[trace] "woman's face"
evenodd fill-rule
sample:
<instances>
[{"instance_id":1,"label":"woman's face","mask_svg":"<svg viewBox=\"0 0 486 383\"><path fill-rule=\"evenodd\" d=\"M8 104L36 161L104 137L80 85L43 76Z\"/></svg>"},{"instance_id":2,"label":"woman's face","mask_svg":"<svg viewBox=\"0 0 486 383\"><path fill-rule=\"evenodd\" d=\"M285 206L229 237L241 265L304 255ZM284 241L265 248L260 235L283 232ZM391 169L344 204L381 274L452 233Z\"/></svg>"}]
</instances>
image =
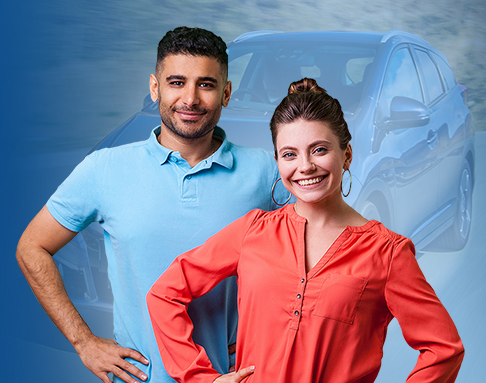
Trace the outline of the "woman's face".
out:
<instances>
[{"instance_id":1,"label":"woman's face","mask_svg":"<svg viewBox=\"0 0 486 383\"><path fill-rule=\"evenodd\" d=\"M341 188L340 188L343 170L348 169L352 158L352 151L349 143L345 150L341 149L338 138L325 122L298 120L288 124L279 125L276 140L276 149L277 163L284 186L300 201L308 203L316 203L328 199L336 197L340 198Z\"/></svg>"}]
</instances>

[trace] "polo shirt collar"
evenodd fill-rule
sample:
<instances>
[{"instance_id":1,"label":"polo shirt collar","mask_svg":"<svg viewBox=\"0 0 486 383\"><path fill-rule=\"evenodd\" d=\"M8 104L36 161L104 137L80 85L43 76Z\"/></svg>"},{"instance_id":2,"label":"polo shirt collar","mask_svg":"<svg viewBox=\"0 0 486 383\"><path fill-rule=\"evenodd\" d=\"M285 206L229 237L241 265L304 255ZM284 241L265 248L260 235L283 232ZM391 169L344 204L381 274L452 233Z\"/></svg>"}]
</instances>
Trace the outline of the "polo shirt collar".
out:
<instances>
[{"instance_id":1,"label":"polo shirt collar","mask_svg":"<svg viewBox=\"0 0 486 383\"><path fill-rule=\"evenodd\" d=\"M161 165L167 161L169 156L173 151L163 146L159 143L157 138L161 130L161 126L158 126L152 131L148 141L148 145L151 153L154 155Z\"/></svg>"},{"instance_id":2,"label":"polo shirt collar","mask_svg":"<svg viewBox=\"0 0 486 383\"><path fill-rule=\"evenodd\" d=\"M219 137L223 141L221 145L218 149L213 155L207 159L213 163L216 163L228 169L232 169L234 159L232 154L230 150L231 145L228 140L224 131L224 130L217 126L214 129L213 136Z\"/></svg>"},{"instance_id":3,"label":"polo shirt collar","mask_svg":"<svg viewBox=\"0 0 486 383\"><path fill-rule=\"evenodd\" d=\"M224 130L217 126L214 129L213 135L221 139L223 142L215 153L205 160L210 167L212 163L216 163L228 169L232 168L234 160L233 156L230 150L231 145L228 140L224 131ZM159 143L157 138L161 130L161 126L157 126L152 132L149 138L148 143L151 152L157 159L161 165L166 163L173 151L163 146Z\"/></svg>"}]
</instances>

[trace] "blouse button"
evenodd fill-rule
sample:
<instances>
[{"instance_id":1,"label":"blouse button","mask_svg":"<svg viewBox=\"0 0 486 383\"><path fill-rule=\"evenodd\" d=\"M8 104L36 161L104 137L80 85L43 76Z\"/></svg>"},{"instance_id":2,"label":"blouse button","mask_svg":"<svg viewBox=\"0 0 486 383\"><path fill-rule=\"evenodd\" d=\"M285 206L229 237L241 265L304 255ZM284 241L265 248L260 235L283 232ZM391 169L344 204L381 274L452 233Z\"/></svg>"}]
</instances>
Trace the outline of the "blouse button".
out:
<instances>
[{"instance_id":1,"label":"blouse button","mask_svg":"<svg viewBox=\"0 0 486 383\"><path fill-rule=\"evenodd\" d=\"M297 298L300 299L301 298L301 294L297 294Z\"/></svg>"},{"instance_id":2,"label":"blouse button","mask_svg":"<svg viewBox=\"0 0 486 383\"><path fill-rule=\"evenodd\" d=\"M294 313L297 317L299 315L299 311L296 310Z\"/></svg>"}]
</instances>

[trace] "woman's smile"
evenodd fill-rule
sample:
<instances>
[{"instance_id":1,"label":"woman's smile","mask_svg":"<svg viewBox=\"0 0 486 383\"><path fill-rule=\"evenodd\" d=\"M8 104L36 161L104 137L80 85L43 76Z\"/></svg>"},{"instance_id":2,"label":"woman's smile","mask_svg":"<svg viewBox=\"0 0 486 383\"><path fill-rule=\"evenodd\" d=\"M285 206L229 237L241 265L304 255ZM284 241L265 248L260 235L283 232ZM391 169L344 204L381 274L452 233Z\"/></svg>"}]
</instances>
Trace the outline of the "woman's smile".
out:
<instances>
[{"instance_id":1,"label":"woman's smile","mask_svg":"<svg viewBox=\"0 0 486 383\"><path fill-rule=\"evenodd\" d=\"M312 186L321 183L327 176L328 175L324 176L321 176L308 179L304 179L293 181L299 184L300 186L305 187Z\"/></svg>"}]
</instances>

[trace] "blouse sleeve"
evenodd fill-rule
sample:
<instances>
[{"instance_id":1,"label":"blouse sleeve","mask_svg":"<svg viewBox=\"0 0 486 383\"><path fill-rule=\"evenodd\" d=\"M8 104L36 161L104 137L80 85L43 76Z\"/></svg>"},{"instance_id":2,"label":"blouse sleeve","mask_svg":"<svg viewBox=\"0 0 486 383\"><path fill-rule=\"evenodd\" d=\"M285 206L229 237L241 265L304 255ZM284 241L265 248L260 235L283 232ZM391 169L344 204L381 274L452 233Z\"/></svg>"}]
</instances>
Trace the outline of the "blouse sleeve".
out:
<instances>
[{"instance_id":1,"label":"blouse sleeve","mask_svg":"<svg viewBox=\"0 0 486 383\"><path fill-rule=\"evenodd\" d=\"M389 309L393 316L397 318L406 341L410 346L420 352L416 365L407 379L407 383L420 382L439 382L443 383L454 382L457 375L464 356L464 348L454 323L432 288L427 282L415 258L414 246L409 239L403 238L395 247L392 257L388 278L385 289L385 296Z\"/></svg>"},{"instance_id":2,"label":"blouse sleeve","mask_svg":"<svg viewBox=\"0 0 486 383\"><path fill-rule=\"evenodd\" d=\"M240 252L242 243L251 224L263 211L254 210L226 227L210 238L202 245L179 256L154 284L149 291L146 298L149 312L157 342L165 369L178 382L189 382L193 383L212 382L221 375L213 367L203 347L194 343L192 338L193 324L187 312L187 307L191 301L207 293L221 281L230 276L236 275Z\"/></svg>"}]
</instances>

